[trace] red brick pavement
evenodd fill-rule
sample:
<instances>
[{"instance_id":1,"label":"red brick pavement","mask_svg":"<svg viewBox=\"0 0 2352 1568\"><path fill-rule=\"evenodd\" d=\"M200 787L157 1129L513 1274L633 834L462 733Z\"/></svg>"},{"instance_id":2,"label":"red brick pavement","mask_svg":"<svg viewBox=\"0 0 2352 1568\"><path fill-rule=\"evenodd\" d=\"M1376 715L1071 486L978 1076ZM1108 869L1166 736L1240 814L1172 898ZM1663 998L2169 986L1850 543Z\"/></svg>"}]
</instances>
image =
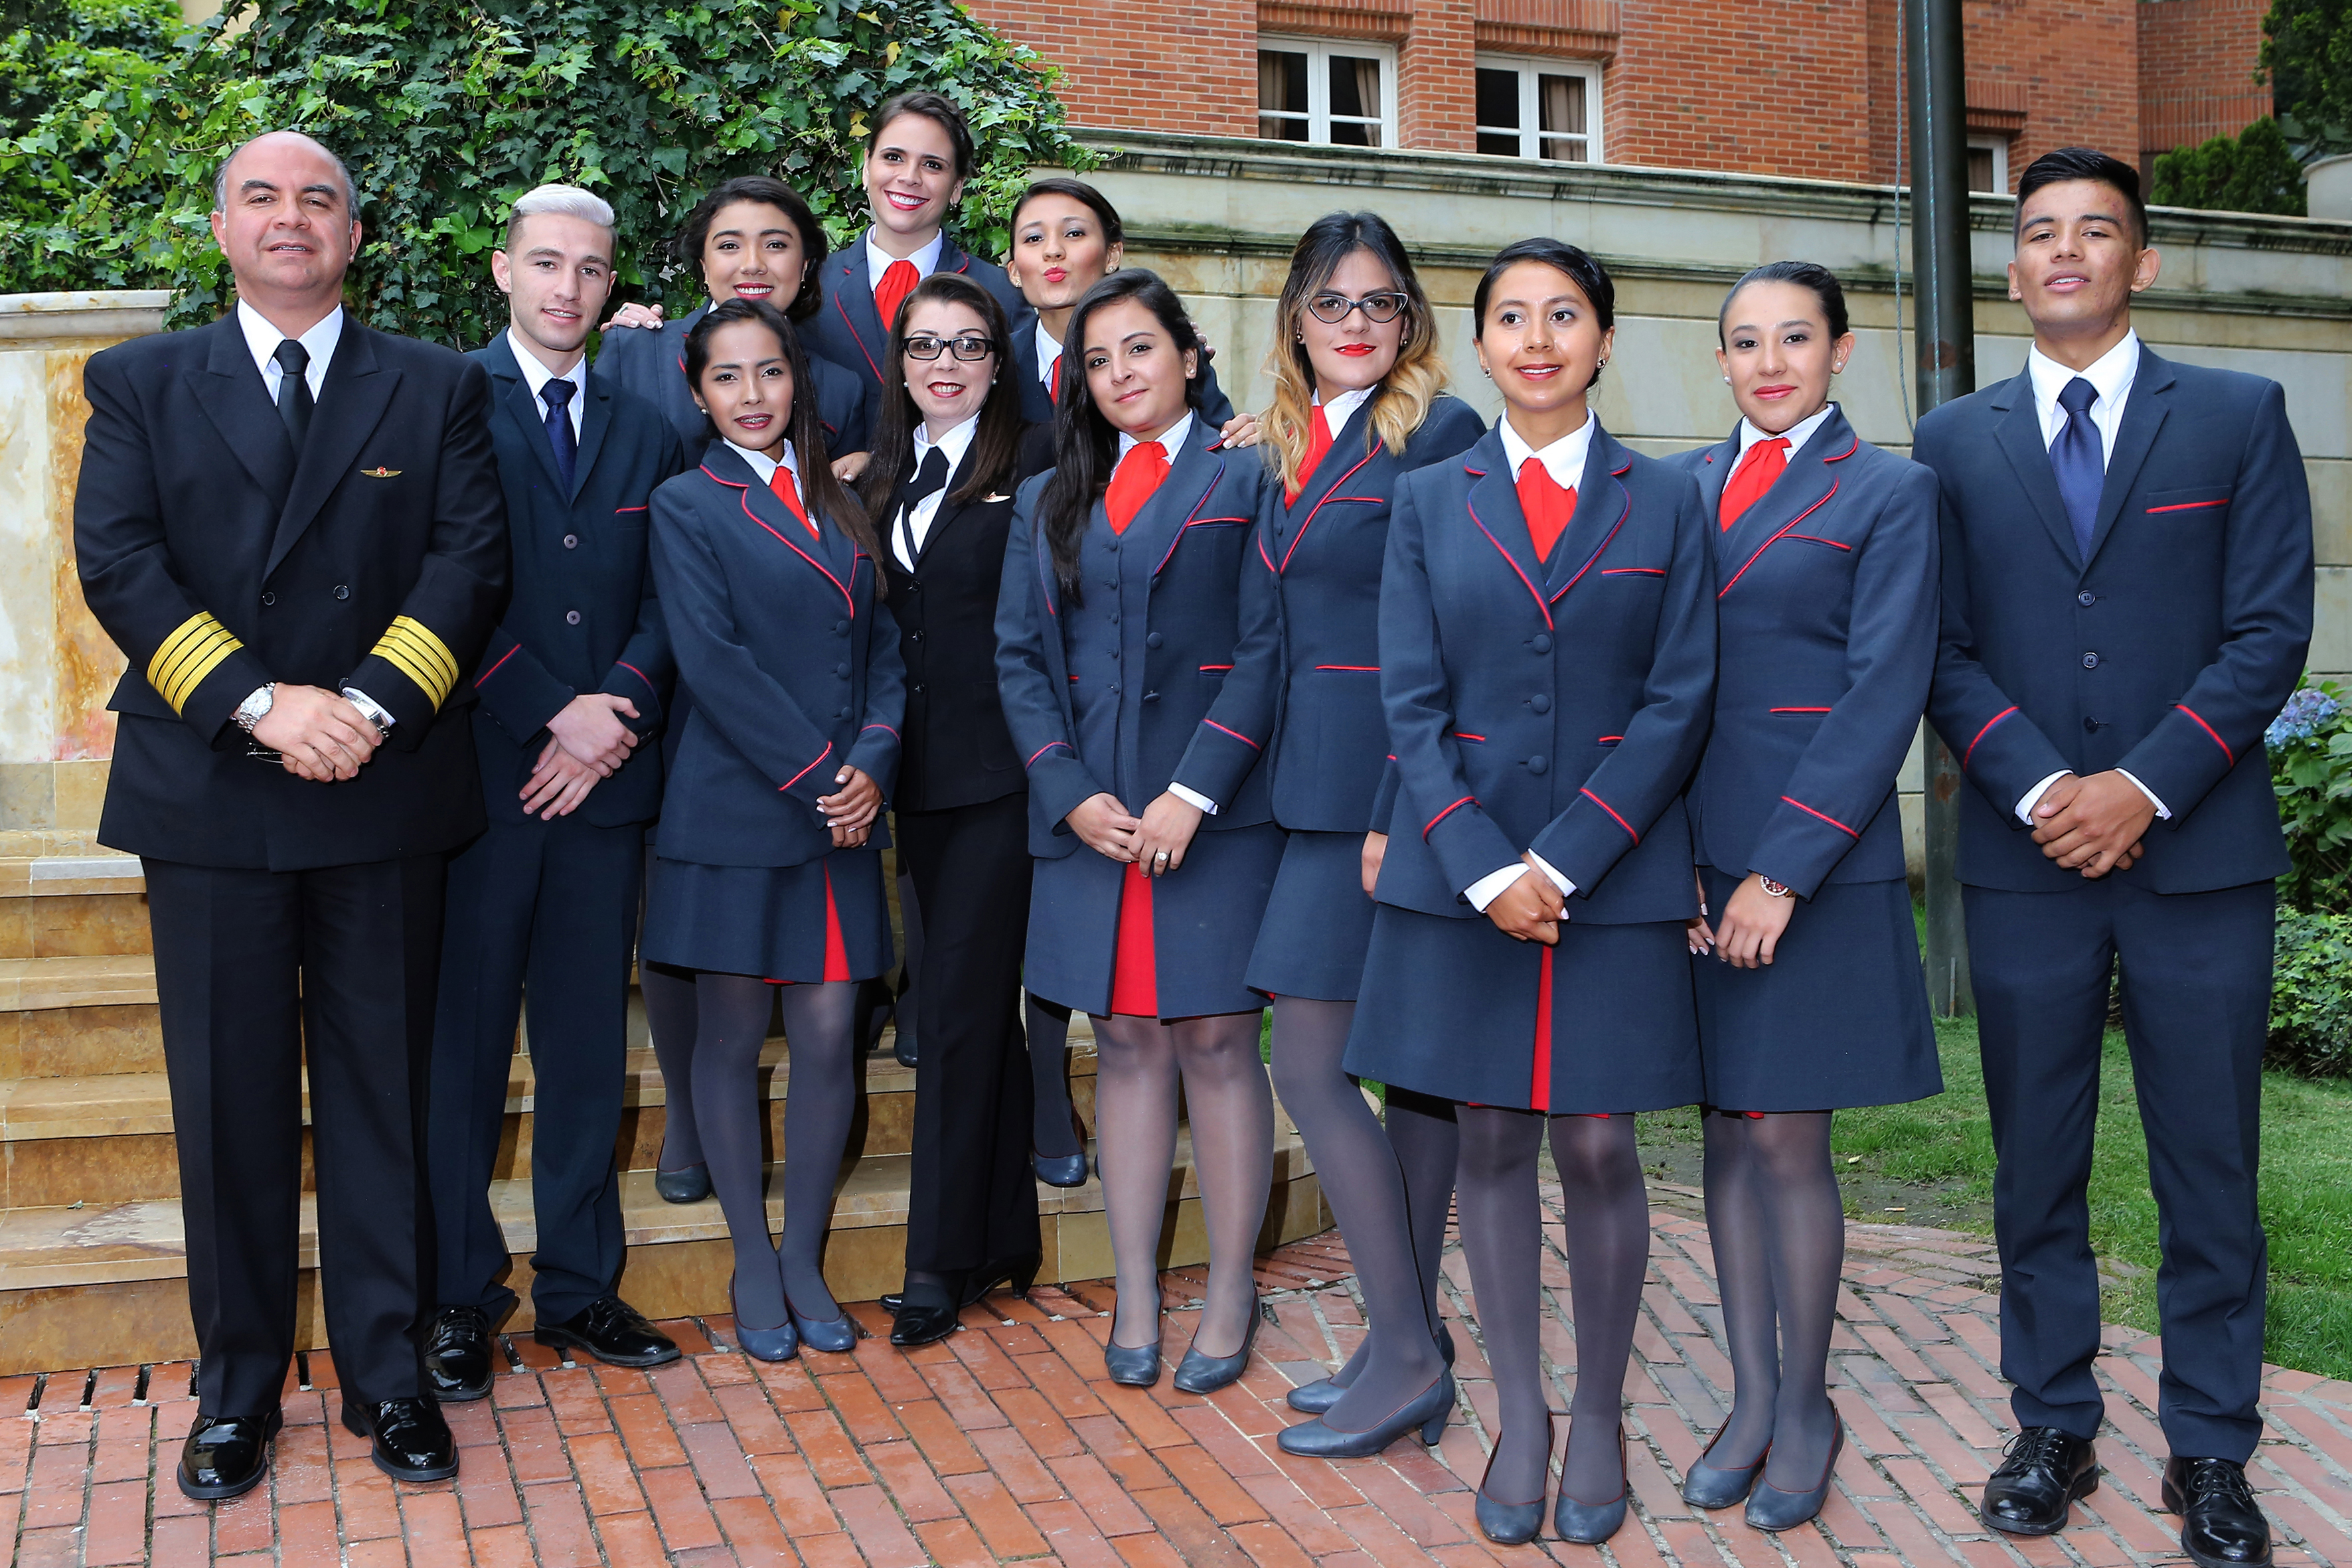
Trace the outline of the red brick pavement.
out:
<instances>
[{"instance_id":1,"label":"red brick pavement","mask_svg":"<svg viewBox=\"0 0 2352 1568\"><path fill-rule=\"evenodd\" d=\"M338 1422L326 1357L297 1366L270 1484L212 1510L181 1498L170 1474L193 1411L186 1363L0 1379L0 1533L23 1568L151 1563L514 1565L796 1563L841 1568L1013 1563L1076 1568L1354 1568L1562 1562L1677 1568L2123 1568L2179 1558L2174 1523L2158 1511L2154 1342L2111 1328L2101 1366L2112 1423L2100 1446L2108 1478L2062 1536L2037 1542L1995 1536L1977 1522L1971 1499L2011 1428L2000 1381L1990 1250L1979 1238L1888 1226L1854 1226L1832 1361L1850 1442L1822 1519L1776 1539L1683 1506L1675 1488L1727 1401L1706 1237L1686 1190L1660 1189L1647 1308L1626 1384L1634 1517L1607 1548L1487 1546L1471 1515L1495 1402L1475 1337L1457 1327L1465 1414L1433 1451L1406 1440L1381 1458L1330 1464L1294 1460L1275 1447L1288 1387L1324 1373L1362 1331L1336 1236L1284 1248L1259 1269L1272 1314L1244 1380L1205 1399L1112 1386L1101 1375L1109 1289L1098 1282L992 1301L948 1342L904 1355L876 1336L851 1352L764 1366L733 1350L727 1319L668 1323L689 1355L651 1373L569 1364L524 1340L490 1399L449 1412L465 1454L455 1483L396 1488ZM2273 1368L2266 1376L2268 1431L2251 1473L2281 1534L2280 1563L2352 1564L2352 1385ZM1562 1261L1548 1260L1558 1405L1575 1367ZM1475 1316L1458 1249L1446 1258L1449 1317ZM1179 1352L1195 1315L1179 1308L1167 1343ZM1197 1276L1171 1275L1171 1301L1197 1295Z\"/></svg>"}]
</instances>

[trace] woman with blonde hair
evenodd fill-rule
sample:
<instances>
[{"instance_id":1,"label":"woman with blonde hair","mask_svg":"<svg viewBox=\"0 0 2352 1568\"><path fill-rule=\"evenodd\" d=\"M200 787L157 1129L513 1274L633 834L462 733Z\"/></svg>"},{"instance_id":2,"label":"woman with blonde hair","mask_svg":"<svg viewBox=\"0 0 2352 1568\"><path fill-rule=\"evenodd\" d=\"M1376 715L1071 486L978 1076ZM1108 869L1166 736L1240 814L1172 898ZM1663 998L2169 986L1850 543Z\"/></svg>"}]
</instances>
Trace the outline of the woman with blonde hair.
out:
<instances>
[{"instance_id":1,"label":"woman with blonde hair","mask_svg":"<svg viewBox=\"0 0 2352 1568\"><path fill-rule=\"evenodd\" d=\"M1293 1392L1292 1405L1319 1416L1282 1434L1282 1447L1296 1454L1337 1457L1374 1453L1412 1426L1433 1441L1454 1401L1434 1309L1435 1271L1453 1185L1456 1135L1451 1105L1398 1089L1389 1098L1387 1135L1341 1065L1373 921L1369 885L1385 845L1378 806L1390 749L1381 695L1378 607L1392 497L1406 472L1464 453L1485 431L1471 406L1448 395L1430 307L1401 241L1378 215L1339 212L1319 219L1300 237L1277 308L1274 407L1263 418L1268 463L1280 476L1259 515L1257 566L1272 574L1282 608L1282 719L1268 750L1275 820L1286 833L1283 861L1246 974L1250 986L1273 997L1272 1068L1278 1093L1306 1143L1349 1244L1365 1295L1371 1331L1338 1376Z\"/></svg>"}]
</instances>

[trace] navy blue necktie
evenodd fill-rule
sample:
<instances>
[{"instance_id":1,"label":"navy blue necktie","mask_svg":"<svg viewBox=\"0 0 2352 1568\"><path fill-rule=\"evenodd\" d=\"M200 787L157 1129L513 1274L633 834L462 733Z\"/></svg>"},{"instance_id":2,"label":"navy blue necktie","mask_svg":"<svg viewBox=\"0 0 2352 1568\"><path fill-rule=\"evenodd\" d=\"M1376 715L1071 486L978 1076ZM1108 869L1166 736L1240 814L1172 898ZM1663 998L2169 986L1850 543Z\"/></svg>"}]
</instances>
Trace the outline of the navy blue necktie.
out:
<instances>
[{"instance_id":1,"label":"navy blue necktie","mask_svg":"<svg viewBox=\"0 0 2352 1568\"><path fill-rule=\"evenodd\" d=\"M2069 416L2049 448L2060 493L2069 519L2081 560L2087 563L2105 472L2101 435L2090 417L2090 408L2098 396L2097 389L2085 378L2077 375L2060 393L2057 400Z\"/></svg>"},{"instance_id":2,"label":"navy blue necktie","mask_svg":"<svg viewBox=\"0 0 2352 1568\"><path fill-rule=\"evenodd\" d=\"M302 449L315 404L307 381L308 352L298 340L283 339L272 356L282 371L278 396L278 408L298 455Z\"/></svg>"},{"instance_id":3,"label":"navy blue necktie","mask_svg":"<svg viewBox=\"0 0 2352 1568\"><path fill-rule=\"evenodd\" d=\"M576 388L569 379L551 378L541 386L540 396L546 406L546 429L552 447L556 467L564 487L567 500L574 483L577 449L577 440L567 406Z\"/></svg>"}]
</instances>

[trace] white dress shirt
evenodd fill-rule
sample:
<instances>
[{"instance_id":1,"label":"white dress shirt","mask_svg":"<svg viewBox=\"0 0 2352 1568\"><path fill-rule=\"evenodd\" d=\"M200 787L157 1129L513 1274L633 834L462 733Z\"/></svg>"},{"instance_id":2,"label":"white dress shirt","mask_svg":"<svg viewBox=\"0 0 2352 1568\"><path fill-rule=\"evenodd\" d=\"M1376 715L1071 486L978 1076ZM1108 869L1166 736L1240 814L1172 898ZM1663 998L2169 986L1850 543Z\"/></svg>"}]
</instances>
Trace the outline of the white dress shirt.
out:
<instances>
[{"instance_id":1,"label":"white dress shirt","mask_svg":"<svg viewBox=\"0 0 2352 1568\"><path fill-rule=\"evenodd\" d=\"M763 486L772 489L773 473L780 466L792 473L797 488L799 479L799 470L792 442L788 437L772 450L776 455L751 450L723 437L725 445L736 453L752 470ZM803 492L803 508L807 504Z\"/></svg>"},{"instance_id":2,"label":"white dress shirt","mask_svg":"<svg viewBox=\"0 0 2352 1568\"><path fill-rule=\"evenodd\" d=\"M1318 396L1315 401L1322 408L1329 434L1335 439L1356 411L1367 402L1379 388L1375 386L1341 393L1327 402Z\"/></svg>"},{"instance_id":3,"label":"white dress shirt","mask_svg":"<svg viewBox=\"0 0 2352 1568\"><path fill-rule=\"evenodd\" d=\"M901 258L891 256L875 242L870 226L863 241L867 264L869 288L877 290L891 263ZM903 258L912 263L916 269L919 281L931 275L938 268L944 247L944 235L942 231L934 235L932 240L912 255Z\"/></svg>"},{"instance_id":4,"label":"white dress shirt","mask_svg":"<svg viewBox=\"0 0 2352 1568\"><path fill-rule=\"evenodd\" d=\"M1533 447L1515 428L1507 415L1497 424L1514 486L1526 463L1531 459L1540 462L1553 481L1564 489L1574 490L1582 481L1596 421L1589 415L1578 429L1540 449ZM1478 879L1464 891L1467 900L1483 914L1493 900L1529 869L1526 862L1513 861ZM1559 889L1563 898L1573 896L1576 886L1553 866L1529 852L1537 866Z\"/></svg>"},{"instance_id":5,"label":"white dress shirt","mask_svg":"<svg viewBox=\"0 0 2352 1568\"><path fill-rule=\"evenodd\" d=\"M1790 457L1801 449L1836 408L1836 404L1832 401L1780 436L1790 442L1786 456ZM1744 460L1750 447L1756 441L1773 438L1770 433L1762 430L1743 416L1738 426L1739 447L1737 460Z\"/></svg>"},{"instance_id":6,"label":"white dress shirt","mask_svg":"<svg viewBox=\"0 0 2352 1568\"><path fill-rule=\"evenodd\" d=\"M287 335L240 298L237 307L237 319L273 405L278 400L283 372L273 356ZM304 374L315 404L323 388L323 381L342 331L345 314L340 305L296 339L309 354Z\"/></svg>"},{"instance_id":7,"label":"white dress shirt","mask_svg":"<svg viewBox=\"0 0 2352 1568\"><path fill-rule=\"evenodd\" d=\"M894 553L906 570L914 571L916 555L923 547L946 495L974 439L979 415L975 415L944 433L937 445L945 456L949 481L910 508L902 508L890 541ZM913 437L916 472L934 445L928 437L928 426L918 425ZM908 544L911 533L912 548Z\"/></svg>"},{"instance_id":8,"label":"white dress shirt","mask_svg":"<svg viewBox=\"0 0 2352 1568\"><path fill-rule=\"evenodd\" d=\"M1054 370L1063 351L1063 345L1049 333L1043 322L1041 315L1034 326L1038 378L1041 384L1051 389L1053 383Z\"/></svg>"},{"instance_id":9,"label":"white dress shirt","mask_svg":"<svg viewBox=\"0 0 2352 1568\"><path fill-rule=\"evenodd\" d=\"M2097 394L2088 414L2099 435L2103 466L2111 460L2124 411L2140 362L2140 343L2136 332L2127 331L2123 339L2088 367L2079 373L2045 355L2037 345L2028 348L2027 373L2045 448L2053 444L2071 416L2059 401L2060 393L2078 375L2091 382ZM2020 798L2015 809L2021 820L2032 826L2032 810L2055 780L2066 775L2064 771L2048 775ZM2148 798L2160 820L2168 820L2171 815L2167 805L2144 783L2126 770L2116 769Z\"/></svg>"},{"instance_id":10,"label":"white dress shirt","mask_svg":"<svg viewBox=\"0 0 2352 1568\"><path fill-rule=\"evenodd\" d=\"M547 407L542 390L551 381L562 380L572 384L574 390L567 406L576 444L583 433L583 407L586 396L587 363L584 355L564 374L558 376L539 359L525 340L510 326L508 331L509 343L533 398L541 404L542 419Z\"/></svg>"}]
</instances>

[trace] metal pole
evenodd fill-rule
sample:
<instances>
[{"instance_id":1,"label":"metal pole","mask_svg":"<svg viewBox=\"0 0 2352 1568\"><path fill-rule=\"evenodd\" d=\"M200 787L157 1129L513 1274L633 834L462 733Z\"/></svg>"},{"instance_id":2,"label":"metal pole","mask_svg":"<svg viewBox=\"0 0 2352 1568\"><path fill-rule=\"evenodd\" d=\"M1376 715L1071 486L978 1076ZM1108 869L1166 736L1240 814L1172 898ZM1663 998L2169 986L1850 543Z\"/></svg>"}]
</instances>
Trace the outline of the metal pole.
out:
<instances>
[{"instance_id":1,"label":"metal pole","mask_svg":"<svg viewBox=\"0 0 2352 1568\"><path fill-rule=\"evenodd\" d=\"M1910 0L1905 8L1915 285L1914 322L1919 406L1922 414L1976 389L1970 264L1962 0ZM1932 1009L1940 1017L1973 1011L1958 884L1956 876L1958 795L1963 783L1957 762L1931 728L1923 727L1926 758L1927 976Z\"/></svg>"}]
</instances>

